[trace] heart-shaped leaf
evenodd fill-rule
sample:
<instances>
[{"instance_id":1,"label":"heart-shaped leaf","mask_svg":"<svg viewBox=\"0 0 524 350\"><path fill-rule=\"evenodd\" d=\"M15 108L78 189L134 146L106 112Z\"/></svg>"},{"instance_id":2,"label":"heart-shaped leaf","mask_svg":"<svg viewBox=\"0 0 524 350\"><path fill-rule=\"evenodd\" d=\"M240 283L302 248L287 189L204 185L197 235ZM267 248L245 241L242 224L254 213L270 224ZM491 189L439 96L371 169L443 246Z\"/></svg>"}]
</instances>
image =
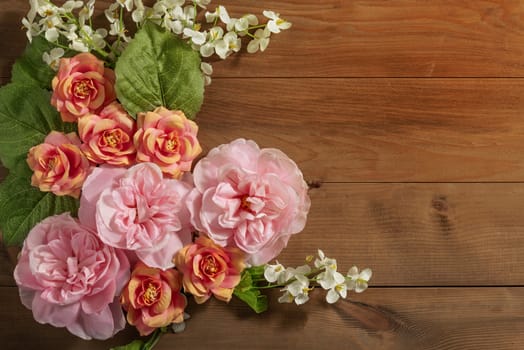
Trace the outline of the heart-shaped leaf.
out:
<instances>
[{"instance_id":1,"label":"heart-shaped leaf","mask_svg":"<svg viewBox=\"0 0 524 350\"><path fill-rule=\"evenodd\" d=\"M182 110L188 118L193 119L203 103L204 81L200 66L200 56L184 41L153 23L147 22L138 32L118 60L115 68L117 97L131 115L135 117L138 112L150 111L161 106L175 110Z\"/></svg>"}]
</instances>

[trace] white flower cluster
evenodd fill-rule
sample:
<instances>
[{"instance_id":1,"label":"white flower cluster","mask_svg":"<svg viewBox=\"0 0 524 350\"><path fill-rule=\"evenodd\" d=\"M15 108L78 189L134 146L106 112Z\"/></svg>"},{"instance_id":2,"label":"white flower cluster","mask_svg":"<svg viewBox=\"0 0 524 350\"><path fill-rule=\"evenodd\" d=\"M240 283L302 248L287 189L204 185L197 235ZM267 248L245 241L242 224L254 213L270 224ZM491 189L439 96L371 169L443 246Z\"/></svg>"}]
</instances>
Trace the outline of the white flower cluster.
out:
<instances>
[{"instance_id":1,"label":"white flower cluster","mask_svg":"<svg viewBox=\"0 0 524 350\"><path fill-rule=\"evenodd\" d=\"M269 43L271 35L291 27L291 23L281 18L279 14L272 11L263 11L263 15L267 18L267 23L259 24L258 18L252 14L246 14L239 18L232 18L224 6L217 6L213 12L205 11L204 17L206 23L201 23L197 19L200 10L205 10L212 0L157 0L152 7L144 5L142 0L114 0L104 12L109 24L109 30L103 28L93 29L92 20L96 0L82 1L67 1L60 7L47 0L30 0L31 8L22 23L26 30L29 41L34 37L43 34L47 40L62 49L47 53L42 59L52 67L56 69L58 60L64 53L63 49L70 49L81 52L94 51L105 59L113 59L119 55L131 39L124 20L126 13L130 13L132 21L139 27L147 20L151 21L191 42L194 49L200 53L202 57L209 57L215 54L223 59L240 50L242 45L241 37L249 37L247 52L252 53L265 50ZM209 82L211 78L207 75L206 81ZM106 37L113 37L109 42Z\"/></svg>"},{"instance_id":2,"label":"white flower cluster","mask_svg":"<svg viewBox=\"0 0 524 350\"><path fill-rule=\"evenodd\" d=\"M64 54L64 49L70 49L81 52L95 51L103 57L107 57L110 54L104 50L108 45L105 39L108 34L107 30L102 28L98 29L93 29L91 19L93 15L95 0L90 0L86 3L83 1L66 1L62 6L58 6L47 0L30 0L30 9L27 15L22 21L23 26L26 28L29 41L34 37L43 34L48 41L56 44L57 49L43 55L43 60L53 68L57 68L58 59Z\"/></svg>"},{"instance_id":3,"label":"white flower cluster","mask_svg":"<svg viewBox=\"0 0 524 350\"><path fill-rule=\"evenodd\" d=\"M306 303L309 299L309 292L313 290L315 283L319 285L325 290L327 290L326 299L327 303L335 303L341 298L346 299L348 291L354 291L360 293L366 290L372 275L371 269L367 268L359 272L358 268L354 266L349 270L346 276L337 271L337 263L335 259L326 257L322 250L318 250L318 256L314 262L314 270L308 265L303 265L296 268L286 268L278 262L275 265L267 264L264 270L264 278L271 283L276 283L276 286L281 286L284 293L278 300L281 303L290 303L294 302L298 305Z\"/></svg>"}]
</instances>

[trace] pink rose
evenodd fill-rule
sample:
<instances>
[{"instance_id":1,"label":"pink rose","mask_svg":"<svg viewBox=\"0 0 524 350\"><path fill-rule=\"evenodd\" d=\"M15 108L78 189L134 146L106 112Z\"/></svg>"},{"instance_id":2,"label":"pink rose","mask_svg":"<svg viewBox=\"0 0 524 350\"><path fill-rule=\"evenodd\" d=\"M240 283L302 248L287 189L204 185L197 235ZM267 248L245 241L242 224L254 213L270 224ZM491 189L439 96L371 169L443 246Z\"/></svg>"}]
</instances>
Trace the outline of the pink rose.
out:
<instances>
[{"instance_id":1,"label":"pink rose","mask_svg":"<svg viewBox=\"0 0 524 350\"><path fill-rule=\"evenodd\" d=\"M23 305L32 310L35 320L41 323L48 323L56 327L65 327L72 333L84 339L108 339L125 327L125 319L117 298L129 277L129 263L124 253L103 244L91 230L81 225L67 213L46 218L32 229L26 238L14 275Z\"/></svg>"},{"instance_id":2,"label":"pink rose","mask_svg":"<svg viewBox=\"0 0 524 350\"><path fill-rule=\"evenodd\" d=\"M99 236L103 242L114 247L134 251L139 259L150 266L165 269L173 267L172 258L176 252L191 241L191 226L189 220L189 213L184 205L186 197L192 187L186 182L170 179L164 179L160 168L152 163L141 163L128 169L105 167L96 167L84 184L79 212L79 217L89 225L96 226Z\"/></svg>"},{"instance_id":3,"label":"pink rose","mask_svg":"<svg viewBox=\"0 0 524 350\"><path fill-rule=\"evenodd\" d=\"M98 114L87 114L78 120L78 127L80 139L84 142L81 147L88 159L97 164L105 163L117 166L128 166L135 162L136 151L133 142L133 136L136 130L135 122L118 102L113 102L107 106Z\"/></svg>"},{"instance_id":4,"label":"pink rose","mask_svg":"<svg viewBox=\"0 0 524 350\"><path fill-rule=\"evenodd\" d=\"M75 197L79 196L81 188L90 168L89 162L80 149L80 141L75 133L65 134L53 130L45 139L43 144L32 147L28 152L27 162L33 173L31 180L32 185L45 192L52 192L57 195L69 195Z\"/></svg>"},{"instance_id":5,"label":"pink rose","mask_svg":"<svg viewBox=\"0 0 524 350\"><path fill-rule=\"evenodd\" d=\"M115 76L113 71L104 67L104 63L89 53L81 53L71 58L61 58L60 63L59 70L52 82L53 93L50 103L58 109L64 122L76 122L78 118L88 113L95 113L101 110L102 108L116 99L114 88Z\"/></svg>"},{"instance_id":6,"label":"pink rose","mask_svg":"<svg viewBox=\"0 0 524 350\"><path fill-rule=\"evenodd\" d=\"M229 302L232 296L234 289L241 280L241 274L245 266L243 259L243 254L239 249L231 247L227 248L223 248L217 245L211 240L205 236L201 236L192 244L186 246L177 253L174 260L176 266L183 276L183 284L185 292L192 294L198 304L204 303L213 295L222 301Z\"/></svg>"},{"instance_id":7,"label":"pink rose","mask_svg":"<svg viewBox=\"0 0 524 350\"><path fill-rule=\"evenodd\" d=\"M187 304L187 298L180 292L181 286L181 277L178 271L171 269L164 271L149 267L139 262L132 272L131 279L121 295L121 302L127 313L127 319L129 323L137 328L141 336L145 336L151 333L157 328L164 327L174 323L179 323L184 321L184 310Z\"/></svg>"},{"instance_id":8,"label":"pink rose","mask_svg":"<svg viewBox=\"0 0 524 350\"><path fill-rule=\"evenodd\" d=\"M256 265L261 265L276 257L286 245L291 235L299 232L304 228L310 203L307 193L308 189L301 172L295 163L278 149L260 149L255 142L238 139L228 144L222 145L211 150L208 155L197 163L193 172L195 188L188 197L188 205L191 212L191 220L195 227L221 246L236 246L248 255L247 262Z\"/></svg>"},{"instance_id":9,"label":"pink rose","mask_svg":"<svg viewBox=\"0 0 524 350\"><path fill-rule=\"evenodd\" d=\"M190 171L192 162L200 153L202 149L197 139L198 126L192 121L186 118L182 111L171 111L163 107L160 107L151 112L139 113L137 118L138 126L138 130L134 136L134 142L137 149L137 160L140 162L152 162L158 165L166 175L175 178L180 178L184 172Z\"/></svg>"}]
</instances>

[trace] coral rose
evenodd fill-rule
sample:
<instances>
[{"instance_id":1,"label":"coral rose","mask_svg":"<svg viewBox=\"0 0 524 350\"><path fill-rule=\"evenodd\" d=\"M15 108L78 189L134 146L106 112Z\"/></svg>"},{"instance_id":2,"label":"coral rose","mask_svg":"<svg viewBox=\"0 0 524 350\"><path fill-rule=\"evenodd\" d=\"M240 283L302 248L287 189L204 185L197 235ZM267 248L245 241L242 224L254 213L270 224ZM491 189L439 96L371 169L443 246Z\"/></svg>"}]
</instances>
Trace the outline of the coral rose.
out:
<instances>
[{"instance_id":1,"label":"coral rose","mask_svg":"<svg viewBox=\"0 0 524 350\"><path fill-rule=\"evenodd\" d=\"M200 154L202 150L196 136L198 131L198 126L192 121L186 118L182 111L173 111L160 107L151 112L139 113L137 118L138 126L138 130L134 136L134 142L137 149L137 160L140 162L152 162L158 165L165 174L173 178L180 178L184 172L190 171L193 160Z\"/></svg>"},{"instance_id":2,"label":"coral rose","mask_svg":"<svg viewBox=\"0 0 524 350\"><path fill-rule=\"evenodd\" d=\"M80 149L80 141L75 133L65 134L53 130L45 139L43 144L32 147L28 152L27 162L33 173L31 180L31 184L36 187L45 192L52 192L57 195L69 195L74 197L78 197L84 181L90 169L89 162Z\"/></svg>"},{"instance_id":3,"label":"coral rose","mask_svg":"<svg viewBox=\"0 0 524 350\"><path fill-rule=\"evenodd\" d=\"M175 257L175 264L177 268L183 275L183 282L184 290L194 296L196 302L200 304L208 300L211 295L223 301L229 302L232 296L234 289L241 279L241 273L245 267L243 259L243 253L237 248L223 248L217 245L207 237L201 236L192 244L185 247L178 252Z\"/></svg>"},{"instance_id":4,"label":"coral rose","mask_svg":"<svg viewBox=\"0 0 524 350\"><path fill-rule=\"evenodd\" d=\"M41 323L48 323L56 327L65 327L72 333L84 339L107 339L125 327L125 318L117 298L129 278L130 266L125 254L121 251L105 245L99 240L93 231L81 225L67 213L46 218L32 229L26 238L14 275L23 305L32 310L35 320Z\"/></svg>"},{"instance_id":5,"label":"coral rose","mask_svg":"<svg viewBox=\"0 0 524 350\"><path fill-rule=\"evenodd\" d=\"M95 168L84 184L79 211L79 217L91 226L95 226L102 241L111 246L134 251L139 259L150 266L165 269L173 266L172 259L175 253L185 245L191 242L191 228L188 211L185 205L185 198L192 188L190 184L183 181L171 179L164 179L160 168L152 163L140 163L128 169L105 167Z\"/></svg>"},{"instance_id":6,"label":"coral rose","mask_svg":"<svg viewBox=\"0 0 524 350\"><path fill-rule=\"evenodd\" d=\"M99 112L102 108L116 99L114 88L115 76L113 71L104 67L104 63L90 53L81 53L71 58L62 58L60 61L59 71L52 81L53 92L50 103L58 109L64 122L76 122L78 118L88 113L94 113Z\"/></svg>"},{"instance_id":7,"label":"coral rose","mask_svg":"<svg viewBox=\"0 0 524 350\"><path fill-rule=\"evenodd\" d=\"M121 298L121 302L124 308L127 312L127 319L130 324L135 326L139 330L140 335L145 336L153 332L156 328L168 326L173 323L181 323L184 319L184 310L187 304L186 297L180 292L181 286L180 275L178 271L171 269L164 271L146 266L145 264L139 262L135 267L132 273L130 281L122 293Z\"/></svg>"},{"instance_id":8,"label":"coral rose","mask_svg":"<svg viewBox=\"0 0 524 350\"><path fill-rule=\"evenodd\" d=\"M99 114L88 114L82 117L78 121L79 136L83 143L81 147L88 159L93 162L99 164L105 163L117 166L128 166L134 163L136 152L133 142L133 136L136 130L135 122L119 103L114 102L106 106Z\"/></svg>"},{"instance_id":9,"label":"coral rose","mask_svg":"<svg viewBox=\"0 0 524 350\"><path fill-rule=\"evenodd\" d=\"M307 193L308 188L297 165L283 153L276 149L260 149L255 142L238 139L228 144L222 145L211 150L208 155L197 163L193 172L195 188L189 196L188 201L192 222L197 229L207 234L213 241L222 246L236 246L247 254L247 262L254 265L261 265L276 257L286 245L291 235L299 232L304 228L310 203Z\"/></svg>"}]
</instances>

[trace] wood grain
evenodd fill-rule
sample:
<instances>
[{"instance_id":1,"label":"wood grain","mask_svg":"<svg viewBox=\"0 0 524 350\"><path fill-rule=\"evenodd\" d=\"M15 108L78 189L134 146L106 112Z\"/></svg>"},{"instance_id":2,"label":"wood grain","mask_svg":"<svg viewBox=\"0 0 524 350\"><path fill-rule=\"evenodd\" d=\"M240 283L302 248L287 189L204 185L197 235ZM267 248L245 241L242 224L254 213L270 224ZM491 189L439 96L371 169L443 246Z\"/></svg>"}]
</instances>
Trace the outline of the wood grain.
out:
<instances>
[{"instance_id":1,"label":"wood grain","mask_svg":"<svg viewBox=\"0 0 524 350\"><path fill-rule=\"evenodd\" d=\"M433 76L444 77L524 77L524 3L518 0L471 0L467 1L445 0L424 1L416 0L325 0L321 2L315 0L259 1L230 0L225 3L233 16L240 16L246 12L261 13L263 9L275 9L293 23L293 29L273 37L266 54L249 55L245 54L215 65L216 76L245 77L427 77ZM11 0L1 0L0 31L6 40L0 40L0 56L1 77L8 77L9 67L25 46L25 35L21 29L20 21L29 8L27 1ZM108 1L98 1L96 6L100 9L106 8Z\"/></svg>"},{"instance_id":2,"label":"wood grain","mask_svg":"<svg viewBox=\"0 0 524 350\"><path fill-rule=\"evenodd\" d=\"M519 181L524 179L524 164L521 157L524 152L524 125L521 120L524 109L524 79L307 79L217 79L206 91L206 101L198 117L201 138L207 148L241 137L254 139L264 147L280 148L297 162L309 180L324 182L392 182L413 181L417 182L470 181Z\"/></svg>"},{"instance_id":3,"label":"wood grain","mask_svg":"<svg viewBox=\"0 0 524 350\"><path fill-rule=\"evenodd\" d=\"M372 288L360 295L350 294L351 301L342 301L334 305L328 305L323 299L325 294L317 289L311 293L312 300L303 306L276 303L278 292L270 293L270 311L260 315L255 314L239 301L234 300L228 305L213 299L204 305L196 305L191 301L188 311L192 317L183 333L164 336L155 349L268 349L309 349L330 348L360 350L369 349L398 350L414 349L421 350L476 350L480 349L503 350L514 350L524 347L524 337L521 331L524 326L524 288L402 288L396 289ZM123 344L135 337L132 329L107 342L85 341L73 337L64 330L38 324L33 320L31 312L20 305L16 288L0 287L0 299L4 301L0 312L0 337L4 350L28 348L106 349L110 346Z\"/></svg>"}]
</instances>

